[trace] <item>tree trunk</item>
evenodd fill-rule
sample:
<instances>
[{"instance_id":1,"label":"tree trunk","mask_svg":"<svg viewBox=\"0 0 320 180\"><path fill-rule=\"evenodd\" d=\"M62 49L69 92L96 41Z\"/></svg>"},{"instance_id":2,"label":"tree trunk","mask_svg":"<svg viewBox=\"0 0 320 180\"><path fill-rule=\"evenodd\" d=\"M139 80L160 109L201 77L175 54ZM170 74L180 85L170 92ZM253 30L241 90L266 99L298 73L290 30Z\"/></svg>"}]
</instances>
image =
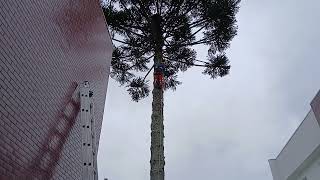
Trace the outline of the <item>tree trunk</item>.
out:
<instances>
[{"instance_id":1,"label":"tree trunk","mask_svg":"<svg viewBox=\"0 0 320 180\"><path fill-rule=\"evenodd\" d=\"M164 180L164 167L165 163L164 158L164 147L163 142L164 138L163 111L163 89L162 89L155 87L154 88L152 92L153 96L152 110L152 114L151 119L152 117L151 128L151 159L150 163L151 167L150 174L150 179L153 180Z\"/></svg>"},{"instance_id":2,"label":"tree trunk","mask_svg":"<svg viewBox=\"0 0 320 180\"><path fill-rule=\"evenodd\" d=\"M152 92L153 96L152 109L152 113L151 120L152 118L151 127L151 154L150 167L151 165L150 172L150 180L164 180L164 167L165 163L164 158L164 148L163 141L164 137L163 112L163 89L162 85L155 81L155 77L153 82L154 87ZM155 71L157 70L156 66L163 63L163 53L162 55L163 39L161 29L161 15L154 15L152 18L151 25L152 33L155 46L155 58L154 56ZM163 76L163 72L158 72Z\"/></svg>"},{"instance_id":3,"label":"tree trunk","mask_svg":"<svg viewBox=\"0 0 320 180\"><path fill-rule=\"evenodd\" d=\"M153 85L154 85L152 93L153 95L152 109L152 113L151 120L152 118L151 127L151 158L150 163L151 167L150 174L150 180L164 180L164 167L165 163L164 158L164 127L163 120L164 122L163 113L163 104L164 106L163 99L163 88L160 83L160 87L158 82L156 82L155 78L154 77L154 81ZM159 65L162 61L162 48L157 48L155 54L154 63Z\"/></svg>"}]
</instances>

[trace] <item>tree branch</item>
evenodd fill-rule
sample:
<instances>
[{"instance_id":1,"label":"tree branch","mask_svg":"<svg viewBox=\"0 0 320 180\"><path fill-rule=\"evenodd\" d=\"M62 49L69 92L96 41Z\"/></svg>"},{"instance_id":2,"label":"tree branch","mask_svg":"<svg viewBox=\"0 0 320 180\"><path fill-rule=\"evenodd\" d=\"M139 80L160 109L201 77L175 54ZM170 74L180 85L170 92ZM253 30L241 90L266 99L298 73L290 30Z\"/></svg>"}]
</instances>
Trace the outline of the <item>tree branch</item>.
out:
<instances>
[{"instance_id":1,"label":"tree branch","mask_svg":"<svg viewBox=\"0 0 320 180\"><path fill-rule=\"evenodd\" d=\"M195 21L189 24L190 28L193 28L201 24L206 22L208 20L206 19L200 19L202 20Z\"/></svg>"},{"instance_id":2,"label":"tree branch","mask_svg":"<svg viewBox=\"0 0 320 180\"><path fill-rule=\"evenodd\" d=\"M193 9L197 6L199 1L195 1L197 2L193 2L193 6L192 6L183 14L182 15L182 16L186 15L190 12L193 10L191 9Z\"/></svg>"},{"instance_id":3,"label":"tree branch","mask_svg":"<svg viewBox=\"0 0 320 180\"><path fill-rule=\"evenodd\" d=\"M164 40L167 44L170 44L166 39L165 37Z\"/></svg>"},{"instance_id":4,"label":"tree branch","mask_svg":"<svg viewBox=\"0 0 320 180\"><path fill-rule=\"evenodd\" d=\"M196 66L203 66L201 65L200 65L192 63L188 63L183 61L170 59L171 58L166 57L167 60L170 61L182 63L189 65Z\"/></svg>"},{"instance_id":5,"label":"tree branch","mask_svg":"<svg viewBox=\"0 0 320 180\"><path fill-rule=\"evenodd\" d=\"M166 57L167 60L177 62L182 63L193 66L204 67L208 67L208 65L210 65L208 62L197 60L196 61L202 62L206 64L206 65L199 64L189 63L182 61L178 60L174 60L167 58ZM229 66L213 66L216 67L231 67Z\"/></svg>"},{"instance_id":6,"label":"tree branch","mask_svg":"<svg viewBox=\"0 0 320 180\"><path fill-rule=\"evenodd\" d=\"M144 82L146 78L154 67L154 64L149 70L145 76L144 76L143 80Z\"/></svg>"},{"instance_id":7,"label":"tree branch","mask_svg":"<svg viewBox=\"0 0 320 180\"><path fill-rule=\"evenodd\" d=\"M204 27L205 29L205 26L204 26L200 28L188 37L184 39L186 39L186 40L178 43L180 44L181 42L181 44L184 43L189 39L190 39L195 35L200 32ZM170 46L170 44L165 38L165 42L168 43L166 44ZM166 38L171 37L169 34L167 37L166 35Z\"/></svg>"},{"instance_id":8,"label":"tree branch","mask_svg":"<svg viewBox=\"0 0 320 180\"><path fill-rule=\"evenodd\" d=\"M134 34L143 38L144 38L144 36L133 31L125 28L126 27L122 27L120 24L119 27L119 28L123 29L125 32L126 30L128 35L128 32Z\"/></svg>"},{"instance_id":9,"label":"tree branch","mask_svg":"<svg viewBox=\"0 0 320 180\"><path fill-rule=\"evenodd\" d=\"M139 4L140 8L136 6L136 3L132 3L133 5L134 6L135 6L138 11L140 11L140 14L147 19L149 18L147 17L151 14L148 14L148 10L147 12L145 5L144 7L143 4L140 0L136 0L139 1L137 3ZM143 10L142 12L141 10L142 8ZM144 13L145 11L145 15Z\"/></svg>"},{"instance_id":10,"label":"tree branch","mask_svg":"<svg viewBox=\"0 0 320 180\"><path fill-rule=\"evenodd\" d=\"M180 25L178 26L173 25L171 26L166 26L164 30L164 32L165 32L169 35L164 38L166 38L170 37L169 33L167 32L168 28L174 28L170 31L174 31L174 30L176 31L184 25ZM195 27L200 25L201 24L205 23L207 20L203 19L198 21L197 21L193 23L189 24L190 28L191 29ZM201 31L205 26L205 24L202 28L201 26Z\"/></svg>"},{"instance_id":11,"label":"tree branch","mask_svg":"<svg viewBox=\"0 0 320 180\"><path fill-rule=\"evenodd\" d=\"M137 25L142 24L137 22L135 17L132 17L134 16L130 13L129 13L134 22L136 23L137 27L131 26L129 27L134 28L139 30L146 36L147 36L144 32L142 27L141 27ZM130 12L129 8L128 10L124 3L120 0L119 1L126 10Z\"/></svg>"},{"instance_id":12,"label":"tree branch","mask_svg":"<svg viewBox=\"0 0 320 180\"><path fill-rule=\"evenodd\" d=\"M177 12L179 12L180 9L184 1L185 0L174 0L175 3L177 3L176 6L174 4L172 3L168 11L167 16L165 16L165 20L166 18L171 16ZM173 8L173 9L171 8L175 6L175 8ZM172 9L172 11L170 10ZM168 20L167 22L169 22Z\"/></svg>"},{"instance_id":13,"label":"tree branch","mask_svg":"<svg viewBox=\"0 0 320 180\"><path fill-rule=\"evenodd\" d=\"M196 61L201 62L207 64L209 64L209 62L198 60L193 60Z\"/></svg>"},{"instance_id":14,"label":"tree branch","mask_svg":"<svg viewBox=\"0 0 320 180\"><path fill-rule=\"evenodd\" d=\"M204 44L212 41L207 40L207 41L204 39L194 42L185 44L182 44L182 46L191 46L195 45Z\"/></svg>"},{"instance_id":15,"label":"tree branch","mask_svg":"<svg viewBox=\"0 0 320 180\"><path fill-rule=\"evenodd\" d=\"M124 71L127 71L136 66L138 65L136 64L135 64L131 66ZM152 55L145 60L146 61L152 58L153 57L155 56L153 55ZM145 53L139 57L140 59Z\"/></svg>"},{"instance_id":16,"label":"tree branch","mask_svg":"<svg viewBox=\"0 0 320 180\"><path fill-rule=\"evenodd\" d=\"M211 42L210 40L201 39L201 40L189 43L183 44L168 44L165 46L179 46L177 47L191 46L196 45L203 44Z\"/></svg>"},{"instance_id":17,"label":"tree branch","mask_svg":"<svg viewBox=\"0 0 320 180\"><path fill-rule=\"evenodd\" d=\"M177 25L179 26L172 24L174 25L168 26L166 26L164 30L164 33L165 31L168 35L170 30L171 33L172 31L176 31L180 28L184 26L182 25ZM200 25L201 24L206 22L206 20L200 20L202 21L198 21L194 23L189 24L190 28L191 29L195 27ZM168 32L168 28L172 28L174 29L170 29ZM165 37L167 38L171 36L169 35L167 36ZM201 28L203 28L202 26Z\"/></svg>"},{"instance_id":18,"label":"tree branch","mask_svg":"<svg viewBox=\"0 0 320 180\"><path fill-rule=\"evenodd\" d=\"M176 26L178 25L167 26L164 28L164 32L168 34L169 35L164 38L167 38L173 36L169 34L171 33L168 32L171 32L179 30L179 28L183 27L183 24L179 24L181 25ZM167 29L169 28L174 28L172 29Z\"/></svg>"},{"instance_id":19,"label":"tree branch","mask_svg":"<svg viewBox=\"0 0 320 180\"><path fill-rule=\"evenodd\" d=\"M157 11L158 12L156 13L160 15L160 9L159 4L159 0L155 0L156 7Z\"/></svg>"},{"instance_id":20,"label":"tree branch","mask_svg":"<svg viewBox=\"0 0 320 180\"><path fill-rule=\"evenodd\" d=\"M155 54L152 55L145 60L148 60L155 56Z\"/></svg>"},{"instance_id":21,"label":"tree branch","mask_svg":"<svg viewBox=\"0 0 320 180\"><path fill-rule=\"evenodd\" d=\"M177 18L178 17L182 17L186 15L191 11L192 11L192 9L196 6L197 6L199 1L193 2L193 5L186 9L186 13L185 11L184 13L180 15L179 14L175 17ZM173 27L168 25L173 23L171 23L172 18L168 20L167 21L165 31L169 28L171 27L171 28ZM173 9L172 12L169 12L166 17L170 17L173 12L175 12ZM179 10L180 10L180 6L182 5L181 3L178 9ZM185 1L181 1L182 3ZM178 29L181 27L177 28ZM172 7L171 5L170 7ZM178 11L177 13L179 13Z\"/></svg>"},{"instance_id":22,"label":"tree branch","mask_svg":"<svg viewBox=\"0 0 320 180\"><path fill-rule=\"evenodd\" d=\"M190 38L195 35L199 32L204 28L206 27L204 26L200 28L195 32L188 37ZM188 39L188 38L187 37L187 39Z\"/></svg>"},{"instance_id":23,"label":"tree branch","mask_svg":"<svg viewBox=\"0 0 320 180\"><path fill-rule=\"evenodd\" d=\"M117 42L118 42L132 46L131 44L117 39L112 38L112 40L116 41Z\"/></svg>"},{"instance_id":24,"label":"tree branch","mask_svg":"<svg viewBox=\"0 0 320 180\"><path fill-rule=\"evenodd\" d=\"M162 7L163 3L163 0L160 0L160 10L159 14L161 17L162 14L162 10L161 12L163 5Z\"/></svg>"}]
</instances>

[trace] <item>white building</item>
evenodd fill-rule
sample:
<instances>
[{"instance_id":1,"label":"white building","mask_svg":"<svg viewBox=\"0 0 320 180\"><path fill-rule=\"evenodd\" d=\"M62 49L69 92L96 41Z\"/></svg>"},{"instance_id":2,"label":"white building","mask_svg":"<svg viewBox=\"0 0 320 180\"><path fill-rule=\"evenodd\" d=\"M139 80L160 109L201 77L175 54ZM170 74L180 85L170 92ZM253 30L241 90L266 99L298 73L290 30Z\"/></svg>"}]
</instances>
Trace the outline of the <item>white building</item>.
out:
<instances>
[{"instance_id":1,"label":"white building","mask_svg":"<svg viewBox=\"0 0 320 180\"><path fill-rule=\"evenodd\" d=\"M289 140L278 156L274 159L269 160L269 162L273 177L274 180L320 180L320 90L311 103L311 108L308 114Z\"/></svg>"}]
</instances>

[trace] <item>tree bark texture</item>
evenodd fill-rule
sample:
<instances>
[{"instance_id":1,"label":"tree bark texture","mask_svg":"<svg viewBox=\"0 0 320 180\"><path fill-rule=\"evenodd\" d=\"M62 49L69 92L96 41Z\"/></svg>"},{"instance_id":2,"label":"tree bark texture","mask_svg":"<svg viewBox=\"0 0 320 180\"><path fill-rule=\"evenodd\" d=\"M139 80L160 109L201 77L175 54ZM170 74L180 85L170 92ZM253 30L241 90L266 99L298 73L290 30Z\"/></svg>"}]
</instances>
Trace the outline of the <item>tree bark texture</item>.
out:
<instances>
[{"instance_id":1,"label":"tree bark texture","mask_svg":"<svg viewBox=\"0 0 320 180\"><path fill-rule=\"evenodd\" d=\"M164 121L163 114L163 89L158 88L154 87L152 94L153 94L152 113L151 120L152 118L151 127L151 158L150 163L151 167L150 174L150 179L153 180L164 180L164 167L165 163L164 156L164 128L163 119Z\"/></svg>"},{"instance_id":2,"label":"tree bark texture","mask_svg":"<svg viewBox=\"0 0 320 180\"><path fill-rule=\"evenodd\" d=\"M155 81L154 77L153 90L152 92L153 96L151 122L151 146L150 151L151 149L150 172L150 180L164 180L165 173L164 172L164 167L165 163L164 158L164 143L163 145L164 140L163 107L163 89L162 85ZM163 63L163 53L162 49L163 45L163 39L160 25L161 21L161 17L158 15L154 15L152 18L151 26L154 43L154 47L155 53L154 62L155 66L159 65ZM163 72L156 72L162 74L163 77Z\"/></svg>"},{"instance_id":3,"label":"tree bark texture","mask_svg":"<svg viewBox=\"0 0 320 180\"><path fill-rule=\"evenodd\" d=\"M151 167L150 174L150 180L164 180L164 167L165 163L164 158L164 127L163 120L164 122L163 111L163 94L164 92L162 87L154 80L154 85L152 93L153 95L152 109L151 122L151 158L150 163ZM154 63L157 64L161 63L162 59L162 51L160 47L159 49L157 49L155 54Z\"/></svg>"}]
</instances>

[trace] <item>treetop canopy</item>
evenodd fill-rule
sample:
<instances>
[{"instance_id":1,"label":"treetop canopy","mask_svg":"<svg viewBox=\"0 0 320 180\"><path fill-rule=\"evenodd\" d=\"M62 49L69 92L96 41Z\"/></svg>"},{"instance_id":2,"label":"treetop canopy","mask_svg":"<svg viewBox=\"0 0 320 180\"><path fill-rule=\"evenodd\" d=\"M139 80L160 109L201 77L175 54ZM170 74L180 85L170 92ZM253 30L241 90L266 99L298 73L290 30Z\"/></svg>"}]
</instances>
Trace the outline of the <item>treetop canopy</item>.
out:
<instances>
[{"instance_id":1,"label":"treetop canopy","mask_svg":"<svg viewBox=\"0 0 320 180\"><path fill-rule=\"evenodd\" d=\"M171 89L175 90L179 82L176 74L180 71L184 71L193 66L199 66L204 67L203 73L211 76L211 78L221 77L228 74L230 68L229 61L225 54L225 50L230 46L230 42L237 33L237 28L235 15L238 12L240 0L111 0L103 2L103 9L114 43L113 57L111 62L112 68L111 77L118 81L122 85L127 85L129 92L135 102L149 95L149 87L145 77L139 76L137 72L145 72L149 73L154 66L150 59L155 61L160 58L166 70L171 75L165 77L165 89ZM196 51L191 47L200 44L209 46L207 59L198 61Z\"/></svg>"}]
</instances>

